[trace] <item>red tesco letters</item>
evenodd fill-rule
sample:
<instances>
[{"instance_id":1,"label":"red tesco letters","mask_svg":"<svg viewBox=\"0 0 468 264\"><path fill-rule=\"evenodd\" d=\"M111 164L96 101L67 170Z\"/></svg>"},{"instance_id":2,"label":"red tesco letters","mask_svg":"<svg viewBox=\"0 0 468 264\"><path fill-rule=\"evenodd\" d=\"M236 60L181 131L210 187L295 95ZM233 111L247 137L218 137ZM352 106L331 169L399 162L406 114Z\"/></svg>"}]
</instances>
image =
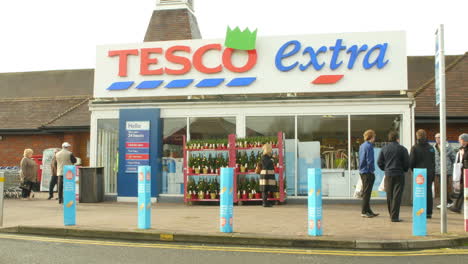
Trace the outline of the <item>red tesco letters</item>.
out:
<instances>
[{"instance_id":1,"label":"red tesco letters","mask_svg":"<svg viewBox=\"0 0 468 264\"><path fill-rule=\"evenodd\" d=\"M164 74L175 75L182 75L191 71L192 66L199 72L206 74L222 73L223 68L231 72L237 73L241 73L249 71L256 65L257 59L257 54L256 50L247 51L248 55L247 62L242 67L235 66L232 61L235 52L246 52L244 51L235 51L229 48L223 49L221 44L208 44L196 49L190 60L190 56L192 51L191 47L181 45L173 46L164 51L163 48L149 48L122 50L112 50L108 52L108 57L118 57L119 65L118 72L118 76L125 77L128 75L128 56L140 56L140 75L160 75ZM207 67L203 59L204 56L208 51L220 53L219 65L215 67ZM177 69L170 67L162 67L160 58L164 55L165 60L181 66ZM158 63L160 67L157 67Z\"/></svg>"}]
</instances>

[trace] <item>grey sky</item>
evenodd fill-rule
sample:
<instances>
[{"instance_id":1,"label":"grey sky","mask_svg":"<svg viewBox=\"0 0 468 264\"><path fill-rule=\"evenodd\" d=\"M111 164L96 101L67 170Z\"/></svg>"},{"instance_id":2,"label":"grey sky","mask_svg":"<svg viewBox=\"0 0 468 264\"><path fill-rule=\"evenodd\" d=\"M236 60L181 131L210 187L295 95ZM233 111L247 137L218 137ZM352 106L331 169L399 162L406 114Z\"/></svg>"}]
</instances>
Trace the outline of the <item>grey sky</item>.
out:
<instances>
[{"instance_id":1,"label":"grey sky","mask_svg":"<svg viewBox=\"0 0 468 264\"><path fill-rule=\"evenodd\" d=\"M407 30L407 39L408 55L432 55L434 51L434 32L439 23L445 24L446 54L461 54L468 51L468 20L465 15L468 8L468 0L404 0L383 1L369 0L344 0L326 1L304 0L195 0L196 13L203 38L224 38L227 25L258 28L259 36L332 33L337 32L358 32L392 30ZM133 43L142 41L156 0L2 0L0 4L0 72L34 71L43 70L85 68L93 68L95 64L95 46L101 44Z\"/></svg>"}]
</instances>

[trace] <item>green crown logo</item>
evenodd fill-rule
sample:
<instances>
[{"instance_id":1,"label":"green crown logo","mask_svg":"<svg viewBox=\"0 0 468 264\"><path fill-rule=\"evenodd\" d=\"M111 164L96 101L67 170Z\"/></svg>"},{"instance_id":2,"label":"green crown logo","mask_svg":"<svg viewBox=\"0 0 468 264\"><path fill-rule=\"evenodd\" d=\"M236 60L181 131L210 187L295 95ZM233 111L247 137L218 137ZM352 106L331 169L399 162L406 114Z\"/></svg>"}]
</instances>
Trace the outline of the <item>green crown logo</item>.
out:
<instances>
[{"instance_id":1,"label":"green crown logo","mask_svg":"<svg viewBox=\"0 0 468 264\"><path fill-rule=\"evenodd\" d=\"M252 32L247 28L243 31L241 31L238 26L233 30L228 26L226 35L225 44L226 47L241 50L254 50L256 45L257 29L256 30Z\"/></svg>"}]
</instances>

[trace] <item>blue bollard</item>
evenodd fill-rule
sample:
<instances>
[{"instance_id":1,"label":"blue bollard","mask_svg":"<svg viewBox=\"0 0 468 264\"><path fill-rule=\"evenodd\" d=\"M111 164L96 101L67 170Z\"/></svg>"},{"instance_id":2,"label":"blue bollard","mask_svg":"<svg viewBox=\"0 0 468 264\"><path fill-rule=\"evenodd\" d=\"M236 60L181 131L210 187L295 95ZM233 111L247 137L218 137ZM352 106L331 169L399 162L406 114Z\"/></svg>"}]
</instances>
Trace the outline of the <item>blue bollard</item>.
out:
<instances>
[{"instance_id":1,"label":"blue bollard","mask_svg":"<svg viewBox=\"0 0 468 264\"><path fill-rule=\"evenodd\" d=\"M309 168L308 171L308 234L311 236L321 236L323 233L322 208L322 177L320 168Z\"/></svg>"},{"instance_id":2,"label":"blue bollard","mask_svg":"<svg viewBox=\"0 0 468 264\"><path fill-rule=\"evenodd\" d=\"M220 231L224 233L233 233L233 201L234 194L233 190L234 172L234 168L221 168L220 187Z\"/></svg>"},{"instance_id":3,"label":"blue bollard","mask_svg":"<svg viewBox=\"0 0 468 264\"><path fill-rule=\"evenodd\" d=\"M139 229L150 229L151 227L151 166L138 166L138 226Z\"/></svg>"},{"instance_id":4,"label":"blue bollard","mask_svg":"<svg viewBox=\"0 0 468 264\"><path fill-rule=\"evenodd\" d=\"M413 232L413 236L426 236L427 234L427 181L427 169L414 169L413 174L413 224L412 228Z\"/></svg>"},{"instance_id":5,"label":"blue bollard","mask_svg":"<svg viewBox=\"0 0 468 264\"><path fill-rule=\"evenodd\" d=\"M73 165L65 165L63 171L63 209L64 225L67 226L76 225L76 195L75 191L76 185L75 181L76 175L76 167Z\"/></svg>"}]
</instances>

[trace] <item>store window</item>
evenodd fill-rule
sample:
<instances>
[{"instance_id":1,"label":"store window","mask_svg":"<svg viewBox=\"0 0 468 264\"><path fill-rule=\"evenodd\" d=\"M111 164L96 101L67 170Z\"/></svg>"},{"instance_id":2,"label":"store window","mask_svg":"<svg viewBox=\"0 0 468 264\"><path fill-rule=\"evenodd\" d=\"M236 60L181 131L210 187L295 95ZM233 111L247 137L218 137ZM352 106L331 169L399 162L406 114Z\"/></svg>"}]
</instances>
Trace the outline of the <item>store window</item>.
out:
<instances>
[{"instance_id":1,"label":"store window","mask_svg":"<svg viewBox=\"0 0 468 264\"><path fill-rule=\"evenodd\" d=\"M183 137L186 136L187 130L187 118L165 118L162 120L163 128L163 149L162 194L183 194Z\"/></svg>"},{"instance_id":2,"label":"store window","mask_svg":"<svg viewBox=\"0 0 468 264\"><path fill-rule=\"evenodd\" d=\"M104 167L105 193L117 193L117 180L118 164L118 160L119 130L119 119L101 119L97 121L98 125L98 133L97 166Z\"/></svg>"},{"instance_id":3,"label":"store window","mask_svg":"<svg viewBox=\"0 0 468 264\"><path fill-rule=\"evenodd\" d=\"M322 168L322 194L326 197L349 197L349 191L348 154L348 116L324 115L322 116L298 116L298 180L297 185L299 197L307 195L307 168Z\"/></svg>"},{"instance_id":4,"label":"store window","mask_svg":"<svg viewBox=\"0 0 468 264\"><path fill-rule=\"evenodd\" d=\"M236 117L197 117L193 118L190 118L190 140L213 139L225 139L231 134L236 134Z\"/></svg>"},{"instance_id":5,"label":"store window","mask_svg":"<svg viewBox=\"0 0 468 264\"><path fill-rule=\"evenodd\" d=\"M246 137L267 136L277 136L278 132L283 132L285 135L285 156L284 154L285 162L285 181L287 194L291 196L295 194L295 168L296 170L295 161L296 163L295 154L295 116L251 116L246 118Z\"/></svg>"},{"instance_id":6,"label":"store window","mask_svg":"<svg viewBox=\"0 0 468 264\"><path fill-rule=\"evenodd\" d=\"M379 169L377 165L377 160L381 150L388 142L387 136L390 131L394 131L399 132L401 138L401 127L402 115L353 115L351 118L351 149L352 151L350 160L351 174L351 189L353 194L360 176L359 173L359 147L364 142L363 135L366 130L371 129L376 132L376 138L374 151L375 165L376 170L375 173L375 181L373 189L372 196L377 197L385 197L385 192L379 192L378 188L382 181L384 172Z\"/></svg>"}]
</instances>

